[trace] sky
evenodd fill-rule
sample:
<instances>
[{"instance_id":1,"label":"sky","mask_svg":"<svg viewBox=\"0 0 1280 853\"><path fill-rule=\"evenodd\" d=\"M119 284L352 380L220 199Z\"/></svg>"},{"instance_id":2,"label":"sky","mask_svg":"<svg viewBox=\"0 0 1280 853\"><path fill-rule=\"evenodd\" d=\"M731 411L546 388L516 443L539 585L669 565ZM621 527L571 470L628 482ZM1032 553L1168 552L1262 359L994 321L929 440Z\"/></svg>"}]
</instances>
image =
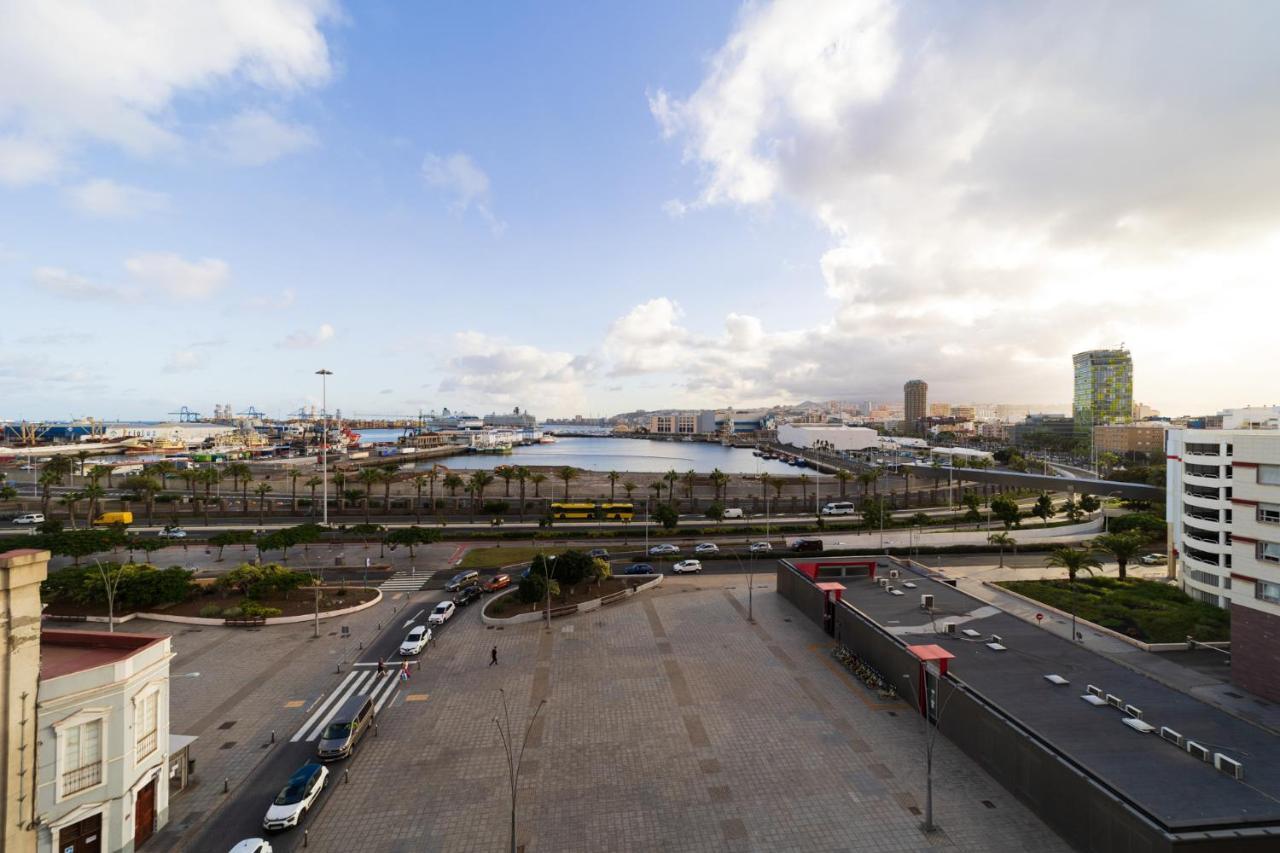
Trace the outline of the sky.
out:
<instances>
[{"instance_id":1,"label":"sky","mask_svg":"<svg viewBox=\"0 0 1280 853\"><path fill-rule=\"evenodd\" d=\"M329 368L328 407L362 415L408 415L443 408L481 413L520 406L542 416L825 400L898 400L904 380L926 378L934 401L1065 402L1071 397L1071 352L1125 344L1135 359L1135 398L1172 415L1278 402L1276 321L1280 314L1280 52L1274 49L1280 5L1248 2L1076 3L855 0L437 3L320 0L0 1L0 418L163 418L183 406L208 415L216 403L281 415L321 402L318 368Z\"/></svg>"}]
</instances>

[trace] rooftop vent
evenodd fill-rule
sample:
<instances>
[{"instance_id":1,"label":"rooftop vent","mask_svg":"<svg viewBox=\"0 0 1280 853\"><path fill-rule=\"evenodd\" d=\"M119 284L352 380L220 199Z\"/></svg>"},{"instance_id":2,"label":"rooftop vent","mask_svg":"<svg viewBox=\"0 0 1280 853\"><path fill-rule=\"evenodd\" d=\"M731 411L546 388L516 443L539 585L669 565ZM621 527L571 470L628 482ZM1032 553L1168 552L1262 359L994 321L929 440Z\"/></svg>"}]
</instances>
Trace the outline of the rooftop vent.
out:
<instances>
[{"instance_id":1,"label":"rooftop vent","mask_svg":"<svg viewBox=\"0 0 1280 853\"><path fill-rule=\"evenodd\" d=\"M931 594L921 594L920 598L921 602L921 608L925 610L932 610L934 606L934 596Z\"/></svg>"},{"instance_id":2,"label":"rooftop vent","mask_svg":"<svg viewBox=\"0 0 1280 853\"><path fill-rule=\"evenodd\" d=\"M995 643L1002 643L1003 641L1001 635L992 634L990 642Z\"/></svg>"},{"instance_id":3,"label":"rooftop vent","mask_svg":"<svg viewBox=\"0 0 1280 853\"><path fill-rule=\"evenodd\" d=\"M1126 717L1121 721L1127 726L1141 733L1152 733L1155 729L1153 726L1135 717Z\"/></svg>"},{"instance_id":4,"label":"rooftop vent","mask_svg":"<svg viewBox=\"0 0 1280 853\"><path fill-rule=\"evenodd\" d=\"M1221 753L1215 753L1214 758L1214 766L1219 770L1239 780L1243 779L1244 774L1243 767L1241 763L1232 759Z\"/></svg>"},{"instance_id":5,"label":"rooftop vent","mask_svg":"<svg viewBox=\"0 0 1280 853\"><path fill-rule=\"evenodd\" d=\"M952 622L947 622L949 623L944 623L944 631L949 635L954 636L957 632L956 628L956 624Z\"/></svg>"},{"instance_id":6,"label":"rooftop vent","mask_svg":"<svg viewBox=\"0 0 1280 853\"><path fill-rule=\"evenodd\" d=\"M1059 686L1066 685L1070 683L1068 680L1057 674L1048 674L1043 677L1052 684Z\"/></svg>"},{"instance_id":7,"label":"rooftop vent","mask_svg":"<svg viewBox=\"0 0 1280 853\"><path fill-rule=\"evenodd\" d=\"M1126 704L1123 709L1125 713L1137 719L1143 719L1143 713L1141 709L1134 706Z\"/></svg>"},{"instance_id":8,"label":"rooftop vent","mask_svg":"<svg viewBox=\"0 0 1280 853\"><path fill-rule=\"evenodd\" d=\"M1002 644L998 642L991 642L986 644L987 647L992 650L997 652L1006 650L1007 647Z\"/></svg>"},{"instance_id":9,"label":"rooftop vent","mask_svg":"<svg viewBox=\"0 0 1280 853\"><path fill-rule=\"evenodd\" d=\"M892 579L897 579L899 576L899 569L891 569L889 572L889 577Z\"/></svg>"},{"instance_id":10,"label":"rooftop vent","mask_svg":"<svg viewBox=\"0 0 1280 853\"><path fill-rule=\"evenodd\" d=\"M1080 696L1081 699L1096 707L1106 706L1106 701L1102 698L1091 693L1087 693Z\"/></svg>"},{"instance_id":11,"label":"rooftop vent","mask_svg":"<svg viewBox=\"0 0 1280 853\"><path fill-rule=\"evenodd\" d=\"M1121 698L1113 694L1106 694L1105 699L1108 704L1118 709L1123 709L1124 705L1125 704Z\"/></svg>"},{"instance_id":12,"label":"rooftop vent","mask_svg":"<svg viewBox=\"0 0 1280 853\"><path fill-rule=\"evenodd\" d=\"M1104 696L1102 689L1094 685L1090 684L1086 686L1086 690L1088 693L1100 698Z\"/></svg>"},{"instance_id":13,"label":"rooftop vent","mask_svg":"<svg viewBox=\"0 0 1280 853\"><path fill-rule=\"evenodd\" d=\"M973 638L977 638L981 636L980 632L971 628L965 628L962 632L966 637Z\"/></svg>"},{"instance_id":14,"label":"rooftop vent","mask_svg":"<svg viewBox=\"0 0 1280 853\"><path fill-rule=\"evenodd\" d=\"M1210 761L1210 754L1208 749L1201 745L1193 741L1187 740L1185 743L1185 748L1190 755L1206 762Z\"/></svg>"},{"instance_id":15,"label":"rooftop vent","mask_svg":"<svg viewBox=\"0 0 1280 853\"><path fill-rule=\"evenodd\" d=\"M1167 727L1160 728L1160 734L1162 738L1176 745L1180 748L1184 747L1186 742L1184 737L1179 733Z\"/></svg>"},{"instance_id":16,"label":"rooftop vent","mask_svg":"<svg viewBox=\"0 0 1280 853\"><path fill-rule=\"evenodd\" d=\"M907 588L912 589L916 589L917 585L913 582L909 581L905 581L902 585Z\"/></svg>"}]
</instances>

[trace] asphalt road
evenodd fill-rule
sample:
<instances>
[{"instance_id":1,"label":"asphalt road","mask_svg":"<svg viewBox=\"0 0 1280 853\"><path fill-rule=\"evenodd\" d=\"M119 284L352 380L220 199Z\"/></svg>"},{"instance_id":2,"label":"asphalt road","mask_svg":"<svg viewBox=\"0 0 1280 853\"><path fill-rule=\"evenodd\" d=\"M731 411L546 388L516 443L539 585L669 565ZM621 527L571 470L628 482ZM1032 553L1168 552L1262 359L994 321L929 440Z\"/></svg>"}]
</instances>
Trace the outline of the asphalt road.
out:
<instances>
[{"instance_id":1,"label":"asphalt road","mask_svg":"<svg viewBox=\"0 0 1280 853\"><path fill-rule=\"evenodd\" d=\"M415 594L402 612L404 616L389 624L365 650L357 662L330 676L327 685L317 685L317 697L307 709L305 720L296 731L277 732L277 743L244 783L235 790L192 841L182 844L181 849L195 853L225 853L241 839L267 836L277 852L302 849L304 831L331 796L341 796L344 772L375 772L363 766L360 745L349 759L329 763L329 784L296 828L268 835L261 825L268 807L294 771L309 762L315 762L318 740L311 737L346 696L367 692L382 703L381 714L396 704L403 686L394 673L404 660L398 654L399 645L413 624L424 624L435 603L446 598L439 592ZM433 644L449 634L449 623L433 629ZM419 657L418 666L430 667L431 645ZM386 660L387 675L380 678L375 674L378 659ZM366 738L377 736L376 729L365 734ZM478 600L470 608L482 605Z\"/></svg>"}]
</instances>

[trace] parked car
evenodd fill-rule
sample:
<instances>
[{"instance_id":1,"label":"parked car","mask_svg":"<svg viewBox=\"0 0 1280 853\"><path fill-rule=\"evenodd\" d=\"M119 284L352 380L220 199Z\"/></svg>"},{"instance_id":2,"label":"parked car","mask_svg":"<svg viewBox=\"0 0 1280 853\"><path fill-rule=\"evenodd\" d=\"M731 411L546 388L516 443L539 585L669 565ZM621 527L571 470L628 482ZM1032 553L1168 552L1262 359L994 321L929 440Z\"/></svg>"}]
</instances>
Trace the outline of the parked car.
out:
<instances>
[{"instance_id":1,"label":"parked car","mask_svg":"<svg viewBox=\"0 0 1280 853\"><path fill-rule=\"evenodd\" d=\"M487 580L482 586L483 591L488 592L492 592L503 589L511 585L511 579L509 575L504 573L500 573Z\"/></svg>"},{"instance_id":2,"label":"parked car","mask_svg":"<svg viewBox=\"0 0 1280 853\"><path fill-rule=\"evenodd\" d=\"M410 656L420 654L427 646L433 635L429 627L420 625L413 628L402 643L399 649L400 656Z\"/></svg>"},{"instance_id":3,"label":"parked car","mask_svg":"<svg viewBox=\"0 0 1280 853\"><path fill-rule=\"evenodd\" d=\"M607 561L609 558L609 551L605 548L594 548L589 551L589 556L592 558L599 558Z\"/></svg>"},{"instance_id":4,"label":"parked car","mask_svg":"<svg viewBox=\"0 0 1280 853\"><path fill-rule=\"evenodd\" d=\"M694 554L715 554L719 553L719 547L714 543L707 542L698 544L694 550Z\"/></svg>"},{"instance_id":5,"label":"parked car","mask_svg":"<svg viewBox=\"0 0 1280 853\"><path fill-rule=\"evenodd\" d=\"M767 553L773 551L770 543L766 541L758 541L750 543L749 550L752 553Z\"/></svg>"},{"instance_id":6,"label":"parked car","mask_svg":"<svg viewBox=\"0 0 1280 853\"><path fill-rule=\"evenodd\" d=\"M647 575L655 573L652 565L647 563L634 563L623 572L627 575Z\"/></svg>"},{"instance_id":7,"label":"parked car","mask_svg":"<svg viewBox=\"0 0 1280 853\"><path fill-rule=\"evenodd\" d=\"M695 559L687 559L675 563L672 567L672 572L677 574L682 573L698 573L702 571L702 566L701 562Z\"/></svg>"},{"instance_id":8,"label":"parked car","mask_svg":"<svg viewBox=\"0 0 1280 853\"><path fill-rule=\"evenodd\" d=\"M273 853L273 847L267 840L260 838L250 838L238 842L228 853Z\"/></svg>"},{"instance_id":9,"label":"parked car","mask_svg":"<svg viewBox=\"0 0 1280 853\"><path fill-rule=\"evenodd\" d=\"M456 574L446 585L444 589L449 592L453 592L473 583L480 583L480 578L479 573L474 570L468 570Z\"/></svg>"},{"instance_id":10,"label":"parked car","mask_svg":"<svg viewBox=\"0 0 1280 853\"><path fill-rule=\"evenodd\" d=\"M745 518L746 514L744 509L739 507L733 507L724 509L722 518L727 519L736 519Z\"/></svg>"},{"instance_id":11,"label":"parked car","mask_svg":"<svg viewBox=\"0 0 1280 853\"><path fill-rule=\"evenodd\" d=\"M308 763L295 772L270 806L263 821L263 828L269 830L282 830L297 826L301 819L314 803L327 783L329 773L328 768L320 764Z\"/></svg>"},{"instance_id":12,"label":"parked car","mask_svg":"<svg viewBox=\"0 0 1280 853\"><path fill-rule=\"evenodd\" d=\"M41 524L45 522L45 517L43 513L27 513L16 517L12 520L14 524L23 525Z\"/></svg>"},{"instance_id":13,"label":"parked car","mask_svg":"<svg viewBox=\"0 0 1280 853\"><path fill-rule=\"evenodd\" d=\"M481 588L478 584L475 584L464 587L456 593L453 599L453 603L459 607L465 606L479 599L482 594Z\"/></svg>"},{"instance_id":14,"label":"parked car","mask_svg":"<svg viewBox=\"0 0 1280 853\"><path fill-rule=\"evenodd\" d=\"M429 624L436 625L442 625L453 616L456 610L456 604L452 601L444 601L439 603L428 617Z\"/></svg>"},{"instance_id":15,"label":"parked car","mask_svg":"<svg viewBox=\"0 0 1280 853\"><path fill-rule=\"evenodd\" d=\"M172 526L167 526L158 533L159 538L176 539L181 539L189 536L183 528Z\"/></svg>"},{"instance_id":16,"label":"parked car","mask_svg":"<svg viewBox=\"0 0 1280 853\"><path fill-rule=\"evenodd\" d=\"M1144 565L1164 565L1167 561L1167 556L1162 553L1151 553L1140 557L1140 563Z\"/></svg>"},{"instance_id":17,"label":"parked car","mask_svg":"<svg viewBox=\"0 0 1280 853\"><path fill-rule=\"evenodd\" d=\"M680 549L677 545L669 543L662 543L650 547L648 552L650 556L670 555L680 553Z\"/></svg>"},{"instance_id":18,"label":"parked car","mask_svg":"<svg viewBox=\"0 0 1280 853\"><path fill-rule=\"evenodd\" d=\"M790 548L793 552L822 552L824 548L824 544L823 540L814 538L799 538L792 542Z\"/></svg>"}]
</instances>

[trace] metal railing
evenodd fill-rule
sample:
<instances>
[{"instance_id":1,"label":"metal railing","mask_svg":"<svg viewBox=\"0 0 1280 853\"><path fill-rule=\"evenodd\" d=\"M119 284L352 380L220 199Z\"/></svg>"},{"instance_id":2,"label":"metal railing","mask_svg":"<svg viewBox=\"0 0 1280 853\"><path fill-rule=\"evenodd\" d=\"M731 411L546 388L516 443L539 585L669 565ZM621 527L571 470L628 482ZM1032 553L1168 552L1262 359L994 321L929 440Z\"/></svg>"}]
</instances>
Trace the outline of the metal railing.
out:
<instances>
[{"instance_id":1,"label":"metal railing","mask_svg":"<svg viewBox=\"0 0 1280 853\"><path fill-rule=\"evenodd\" d=\"M100 761L96 763L65 771L62 774L63 794L70 794L93 787L102 781L102 765Z\"/></svg>"},{"instance_id":2,"label":"metal railing","mask_svg":"<svg viewBox=\"0 0 1280 853\"><path fill-rule=\"evenodd\" d=\"M137 746L137 756L140 758L149 755L156 749L157 743L157 731L153 730L143 735L138 739Z\"/></svg>"}]
</instances>

